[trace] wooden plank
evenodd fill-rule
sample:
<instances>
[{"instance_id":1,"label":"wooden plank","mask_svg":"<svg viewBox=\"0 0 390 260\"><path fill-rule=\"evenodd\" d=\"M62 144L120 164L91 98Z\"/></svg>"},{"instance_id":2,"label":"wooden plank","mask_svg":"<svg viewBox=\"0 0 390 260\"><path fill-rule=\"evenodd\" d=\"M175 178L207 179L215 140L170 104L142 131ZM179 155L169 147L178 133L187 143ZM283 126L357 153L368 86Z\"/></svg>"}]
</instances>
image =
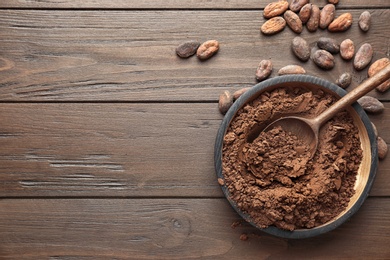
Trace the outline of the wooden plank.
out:
<instances>
[{"instance_id":1,"label":"wooden plank","mask_svg":"<svg viewBox=\"0 0 390 260\"><path fill-rule=\"evenodd\" d=\"M205 1L177 0L172 0L166 1L161 0L155 1L150 0L140 1L117 0L115 1L92 0L76 1L69 0L55 1L27 0L3 0L0 4L0 8L53 8L57 9L62 8L80 8L129 9L133 8L136 9L170 9L174 8L197 9L214 9L218 8L223 9L257 9L264 8L269 3L273 0L232 0L228 1L220 0ZM389 1L383 0L372 0L368 1L356 0L341 0L337 7L342 8L349 8L353 7L357 8L390 7ZM319 5L323 6L327 2L323 1L317 1Z\"/></svg>"},{"instance_id":2,"label":"wooden plank","mask_svg":"<svg viewBox=\"0 0 390 260\"><path fill-rule=\"evenodd\" d=\"M128 196L135 197L176 196L223 197L222 192L217 183L213 162L214 142L222 117L217 110L217 103L171 104L119 104L111 103L103 104L63 103L35 104L2 103L0 107L0 196L5 197L30 196ZM390 157L380 162L378 174L371 195L376 196L390 196ZM388 142L390 141L390 103L386 103L386 110L383 114L372 117L381 136Z\"/></svg>"},{"instance_id":3,"label":"wooden plank","mask_svg":"<svg viewBox=\"0 0 390 260\"><path fill-rule=\"evenodd\" d=\"M254 75L259 61L263 59L272 59L274 66L274 77L279 68L289 64L300 64L312 75L319 76L334 82L341 73L348 71L353 74L353 88L366 77L366 70L359 72L353 70L351 62L345 62L337 55L335 68L329 72L322 71L311 62L303 63L295 58L290 49L290 41L297 35L287 28L276 36L267 37L260 34L259 29L264 20L258 11L118 11L102 12L98 11L0 10L0 100L7 101L103 101L216 101L222 90L250 86L256 83ZM303 32L301 36L313 45L322 36L334 37L340 42L347 37L353 39L358 48L363 42L371 42L375 51L374 60L390 55L390 39L385 35L390 35L389 18L390 10L372 9L373 21L372 29L367 33L362 33L356 24L361 10L351 10L355 21L352 28L346 32L336 34L321 30L316 33ZM210 39L220 40L221 48L216 56L205 62L201 62L195 57L184 60L177 57L174 52L177 45L189 39L204 41ZM390 93L380 94L372 93L383 100L390 100Z\"/></svg>"},{"instance_id":4,"label":"wooden plank","mask_svg":"<svg viewBox=\"0 0 390 260\"><path fill-rule=\"evenodd\" d=\"M56 199L36 200L32 199L14 200L0 200L0 251L3 259L161 259L238 259L244 252L247 259L292 259L310 259L318 258L325 259L388 259L390 255L389 245L390 241L390 221L388 217L390 210L390 198L372 198L367 200L360 210L346 223L337 229L319 237L303 240L285 240L267 235L246 224L232 229L230 224L240 219L225 199L90 199L74 200ZM248 234L249 240L242 242L239 238L242 233Z\"/></svg>"}]
</instances>

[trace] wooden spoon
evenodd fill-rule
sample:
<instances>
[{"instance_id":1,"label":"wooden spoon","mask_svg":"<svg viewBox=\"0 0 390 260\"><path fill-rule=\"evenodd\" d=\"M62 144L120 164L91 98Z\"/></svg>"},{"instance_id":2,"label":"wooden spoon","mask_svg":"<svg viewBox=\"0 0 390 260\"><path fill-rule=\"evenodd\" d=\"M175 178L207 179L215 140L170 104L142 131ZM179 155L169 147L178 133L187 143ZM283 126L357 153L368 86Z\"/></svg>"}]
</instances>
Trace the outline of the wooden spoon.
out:
<instances>
[{"instance_id":1,"label":"wooden spoon","mask_svg":"<svg viewBox=\"0 0 390 260\"><path fill-rule=\"evenodd\" d=\"M319 131L320 127L326 122L339 112L343 110L350 105L385 81L390 78L390 64L372 77L369 78L363 82L357 87L340 99L326 110L316 117L314 118L304 118L296 116L291 116L283 117L266 126L263 131L268 131L280 125L284 131L289 132L295 135L306 144L309 146L309 151L312 157L315 153L317 148Z\"/></svg>"}]
</instances>

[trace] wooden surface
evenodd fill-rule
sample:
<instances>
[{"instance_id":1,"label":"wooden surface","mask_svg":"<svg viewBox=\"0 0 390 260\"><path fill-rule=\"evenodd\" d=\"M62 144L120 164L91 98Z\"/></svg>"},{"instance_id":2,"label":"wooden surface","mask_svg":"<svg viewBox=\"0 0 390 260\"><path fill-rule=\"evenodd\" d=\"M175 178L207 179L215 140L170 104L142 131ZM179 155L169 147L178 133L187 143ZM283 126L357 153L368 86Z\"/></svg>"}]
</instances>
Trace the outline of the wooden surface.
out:
<instances>
[{"instance_id":1,"label":"wooden surface","mask_svg":"<svg viewBox=\"0 0 390 260\"><path fill-rule=\"evenodd\" d=\"M280 67L290 64L301 64L310 74L334 81L344 70L353 73L353 88L366 77L367 69L360 72L353 71L351 64L336 57L336 68L325 73L310 62L301 63L291 54L289 42L296 35L287 28L277 36L265 37L258 31L263 21L262 10L269 1L262 0L240 1L123 1L67 1L1 0L0 8L0 259L233 259L245 257L249 259L390 259L390 158L380 161L376 180L369 197L359 212L338 229L322 236L306 240L285 240L269 236L244 223L233 229L231 224L240 219L225 199L217 182L213 164L214 140L222 118L217 109L218 96L224 90L234 90L255 84L254 73L260 60L272 59L276 72ZM315 33L302 32L302 36L313 45L320 36L330 36L340 41L350 37L358 47L365 42L371 43L375 51L374 60L390 56L390 2L386 0L364 1L340 0L337 13L351 12L355 20L351 29L339 35L320 30ZM175 46L188 39L204 40L215 39L222 45L219 54L204 63L194 57L184 60L174 54ZM386 105L384 113L370 116L384 140L390 142L390 92L381 94L374 91L369 94L378 98ZM359 14L368 8L374 17L370 32L362 33L356 24ZM242 242L239 238L244 232L250 239ZM311 1L323 5L326 1Z\"/></svg>"}]
</instances>

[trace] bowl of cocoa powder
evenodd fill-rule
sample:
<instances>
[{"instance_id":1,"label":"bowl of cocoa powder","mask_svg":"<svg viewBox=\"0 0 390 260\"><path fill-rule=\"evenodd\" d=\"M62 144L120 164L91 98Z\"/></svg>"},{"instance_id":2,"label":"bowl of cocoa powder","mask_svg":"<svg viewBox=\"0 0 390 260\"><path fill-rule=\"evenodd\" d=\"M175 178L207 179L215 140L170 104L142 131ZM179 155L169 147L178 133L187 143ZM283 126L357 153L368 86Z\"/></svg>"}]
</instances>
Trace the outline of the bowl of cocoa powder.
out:
<instances>
[{"instance_id":1,"label":"bowl of cocoa powder","mask_svg":"<svg viewBox=\"0 0 390 260\"><path fill-rule=\"evenodd\" d=\"M371 122L362 108L356 103L339 113L322 126L320 130L318 147L313 157L308 153L304 141L279 127L266 131L261 131L271 122L283 116L298 115L302 117L315 117L347 93L343 89L334 84L322 79L307 75L286 75L266 80L251 88L239 98L227 112L218 131L215 146L215 165L218 181L226 198L237 213L249 223L267 233L284 238L306 238L316 236L330 231L341 225L359 209L368 195L376 173L378 161L376 138Z\"/></svg>"}]
</instances>

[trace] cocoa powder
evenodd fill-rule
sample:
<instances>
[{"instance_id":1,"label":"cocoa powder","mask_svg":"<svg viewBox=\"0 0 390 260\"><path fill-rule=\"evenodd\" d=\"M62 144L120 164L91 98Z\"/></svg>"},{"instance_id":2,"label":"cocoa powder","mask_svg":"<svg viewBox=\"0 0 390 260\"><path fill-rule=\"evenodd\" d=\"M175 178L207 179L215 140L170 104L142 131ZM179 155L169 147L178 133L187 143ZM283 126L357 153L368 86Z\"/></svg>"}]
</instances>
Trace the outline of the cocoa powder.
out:
<instances>
[{"instance_id":1,"label":"cocoa powder","mask_svg":"<svg viewBox=\"0 0 390 260\"><path fill-rule=\"evenodd\" d=\"M262 133L256 138L255 129L281 116L289 114L297 114L301 116L312 117L320 113L336 101L333 96L320 90L311 91L300 88L279 88L270 92L264 93L241 108L231 122L224 138L222 161L222 170L224 177L224 184L228 189L230 197L241 211L249 215L254 223L260 227L275 226L282 229L291 230L303 228L312 228L323 224L333 219L343 211L347 206L351 197L355 192L353 188L362 156L358 131L348 113L344 112L339 113L321 128L318 149L311 159L307 152L307 148L299 139L279 128Z\"/></svg>"}]
</instances>

